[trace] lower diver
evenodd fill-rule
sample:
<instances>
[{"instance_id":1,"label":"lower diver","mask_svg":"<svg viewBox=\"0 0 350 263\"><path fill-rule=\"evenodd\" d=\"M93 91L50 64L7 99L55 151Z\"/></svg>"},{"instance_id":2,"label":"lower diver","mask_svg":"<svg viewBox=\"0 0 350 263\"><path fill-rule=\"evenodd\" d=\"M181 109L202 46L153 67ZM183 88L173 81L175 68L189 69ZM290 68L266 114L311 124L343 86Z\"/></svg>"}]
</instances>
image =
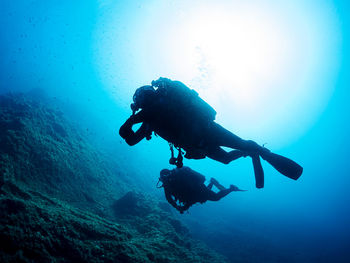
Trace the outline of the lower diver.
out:
<instances>
[{"instance_id":1,"label":"lower diver","mask_svg":"<svg viewBox=\"0 0 350 263\"><path fill-rule=\"evenodd\" d=\"M203 203L207 201L218 201L233 191L246 191L240 189L236 186L231 184L229 188L224 187L215 179L211 177L210 182L207 186L204 183L206 178L201 174L187 167L182 167L171 170L165 169L161 170L159 181L163 184L159 188L163 187L166 199L171 205L181 213L189 209L194 203ZM220 192L215 192L211 189L214 185Z\"/></svg>"}]
</instances>

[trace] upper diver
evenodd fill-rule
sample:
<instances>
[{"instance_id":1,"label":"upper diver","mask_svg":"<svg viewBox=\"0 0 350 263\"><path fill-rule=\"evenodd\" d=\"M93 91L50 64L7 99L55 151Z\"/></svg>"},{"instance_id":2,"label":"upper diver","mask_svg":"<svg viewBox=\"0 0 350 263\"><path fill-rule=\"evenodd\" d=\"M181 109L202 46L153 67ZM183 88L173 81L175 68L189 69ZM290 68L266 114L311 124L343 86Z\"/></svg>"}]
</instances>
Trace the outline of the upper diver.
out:
<instances>
[{"instance_id":1,"label":"upper diver","mask_svg":"<svg viewBox=\"0 0 350 263\"><path fill-rule=\"evenodd\" d=\"M256 183L256 187L260 188L264 187L264 175L260 160L260 157L268 162L283 175L296 180L302 175L303 168L293 161L283 156L272 153L271 151L251 140L245 140L230 132L214 121L216 112L213 108L198 96L198 93L188 87L180 81L173 81L167 78L160 78L149 85L143 86L137 89L133 97L133 103L131 104L132 114L120 128L119 133L122 138L131 146L136 144L144 138L150 139L153 132L169 142L170 146L175 146L179 151L178 159L174 159L172 147L172 164L177 164L178 167L182 167L182 148L186 153L184 157L190 159L201 159L208 157L225 164L242 157L250 156L253 161ZM133 124L142 123L141 127L135 132L132 130ZM228 152L221 148L221 146L232 148L233 150Z\"/></svg>"}]
</instances>

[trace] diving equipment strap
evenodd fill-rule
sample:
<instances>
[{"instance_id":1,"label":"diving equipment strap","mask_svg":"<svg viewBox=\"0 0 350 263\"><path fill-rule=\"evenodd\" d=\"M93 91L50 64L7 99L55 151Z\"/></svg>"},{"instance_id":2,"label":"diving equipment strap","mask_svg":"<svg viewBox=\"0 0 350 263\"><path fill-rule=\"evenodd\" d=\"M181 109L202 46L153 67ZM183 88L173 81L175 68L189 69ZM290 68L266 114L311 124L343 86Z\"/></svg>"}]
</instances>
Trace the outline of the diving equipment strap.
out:
<instances>
[{"instance_id":1,"label":"diving equipment strap","mask_svg":"<svg viewBox=\"0 0 350 263\"><path fill-rule=\"evenodd\" d=\"M178 151L178 155L176 159L174 156L174 148L174 144L170 142L168 142L170 148L171 154L171 158L169 159L169 163L172 165L176 165L178 169L179 168L183 167L183 162L182 149L179 147L175 147Z\"/></svg>"}]
</instances>

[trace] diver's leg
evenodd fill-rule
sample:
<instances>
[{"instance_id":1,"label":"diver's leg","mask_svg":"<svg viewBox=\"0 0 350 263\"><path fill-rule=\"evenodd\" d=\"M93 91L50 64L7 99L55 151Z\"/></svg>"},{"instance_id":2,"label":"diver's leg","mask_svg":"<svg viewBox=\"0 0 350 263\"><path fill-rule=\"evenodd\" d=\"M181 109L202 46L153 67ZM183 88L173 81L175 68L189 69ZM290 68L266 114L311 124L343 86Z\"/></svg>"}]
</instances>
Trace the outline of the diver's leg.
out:
<instances>
[{"instance_id":1,"label":"diver's leg","mask_svg":"<svg viewBox=\"0 0 350 263\"><path fill-rule=\"evenodd\" d=\"M218 201L233 191L233 189L230 188L222 190L217 193L216 193L212 191L208 191L207 196L207 200L214 201Z\"/></svg>"},{"instance_id":2,"label":"diver's leg","mask_svg":"<svg viewBox=\"0 0 350 263\"><path fill-rule=\"evenodd\" d=\"M245 140L241 138L224 128L220 125L214 122L213 121L210 131L209 136L212 138L208 138L210 142L217 146L224 146L240 150L249 153L259 154L259 155L270 151L265 148L259 145L255 142L250 140Z\"/></svg>"},{"instance_id":3,"label":"diver's leg","mask_svg":"<svg viewBox=\"0 0 350 263\"><path fill-rule=\"evenodd\" d=\"M208 189L211 190L213 185L213 182L211 180L210 182L207 186Z\"/></svg>"},{"instance_id":4,"label":"diver's leg","mask_svg":"<svg viewBox=\"0 0 350 263\"><path fill-rule=\"evenodd\" d=\"M220 184L215 178L211 178L211 183L213 183L216 188L220 190L224 190L226 188Z\"/></svg>"},{"instance_id":5,"label":"diver's leg","mask_svg":"<svg viewBox=\"0 0 350 263\"><path fill-rule=\"evenodd\" d=\"M219 146L209 147L207 154L207 158L208 157L215 160L225 164L227 164L239 158L248 156L247 155L247 154L239 150L235 150L228 152L227 152L220 147Z\"/></svg>"},{"instance_id":6,"label":"diver's leg","mask_svg":"<svg viewBox=\"0 0 350 263\"><path fill-rule=\"evenodd\" d=\"M292 179L297 180L301 175L304 169L298 164L292 160L283 156L273 153L269 150L259 145L255 142L250 140L244 140L227 130L218 124L214 122L212 122L206 137L208 145L212 145L208 151L208 157L218 161L226 164L230 162L230 158L224 152L226 151L220 150L220 146L224 146L240 150L253 158L259 155L270 164L277 170L284 175ZM254 165L261 166L260 163L255 160L253 163ZM263 169L257 166L255 170L260 171Z\"/></svg>"}]
</instances>

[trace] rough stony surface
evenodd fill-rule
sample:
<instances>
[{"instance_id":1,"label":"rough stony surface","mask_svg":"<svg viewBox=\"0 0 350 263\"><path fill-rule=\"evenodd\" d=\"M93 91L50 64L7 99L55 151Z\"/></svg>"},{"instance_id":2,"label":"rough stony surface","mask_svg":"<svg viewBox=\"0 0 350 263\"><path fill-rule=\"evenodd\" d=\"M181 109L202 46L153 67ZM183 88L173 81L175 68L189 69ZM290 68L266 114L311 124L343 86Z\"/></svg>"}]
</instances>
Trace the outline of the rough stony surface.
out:
<instances>
[{"instance_id":1,"label":"rough stony surface","mask_svg":"<svg viewBox=\"0 0 350 263\"><path fill-rule=\"evenodd\" d=\"M0 171L4 180L29 185L37 191L66 201L81 207L87 207L101 213L103 209L100 204L104 204L107 200L116 199L128 186L124 181L123 174L118 169L118 164L107 162L105 158L90 145L80 130L65 119L62 112L51 108L47 105L24 95L0 96Z\"/></svg>"},{"instance_id":2,"label":"rough stony surface","mask_svg":"<svg viewBox=\"0 0 350 263\"><path fill-rule=\"evenodd\" d=\"M77 127L65 119L63 113L46 103L34 99L26 95L0 95L0 244L0 262L226 262L226 259L190 236L188 231L170 210L168 204L159 201L154 197L143 193L127 178L131 175L120 169L119 164L112 162L94 147Z\"/></svg>"}]
</instances>

